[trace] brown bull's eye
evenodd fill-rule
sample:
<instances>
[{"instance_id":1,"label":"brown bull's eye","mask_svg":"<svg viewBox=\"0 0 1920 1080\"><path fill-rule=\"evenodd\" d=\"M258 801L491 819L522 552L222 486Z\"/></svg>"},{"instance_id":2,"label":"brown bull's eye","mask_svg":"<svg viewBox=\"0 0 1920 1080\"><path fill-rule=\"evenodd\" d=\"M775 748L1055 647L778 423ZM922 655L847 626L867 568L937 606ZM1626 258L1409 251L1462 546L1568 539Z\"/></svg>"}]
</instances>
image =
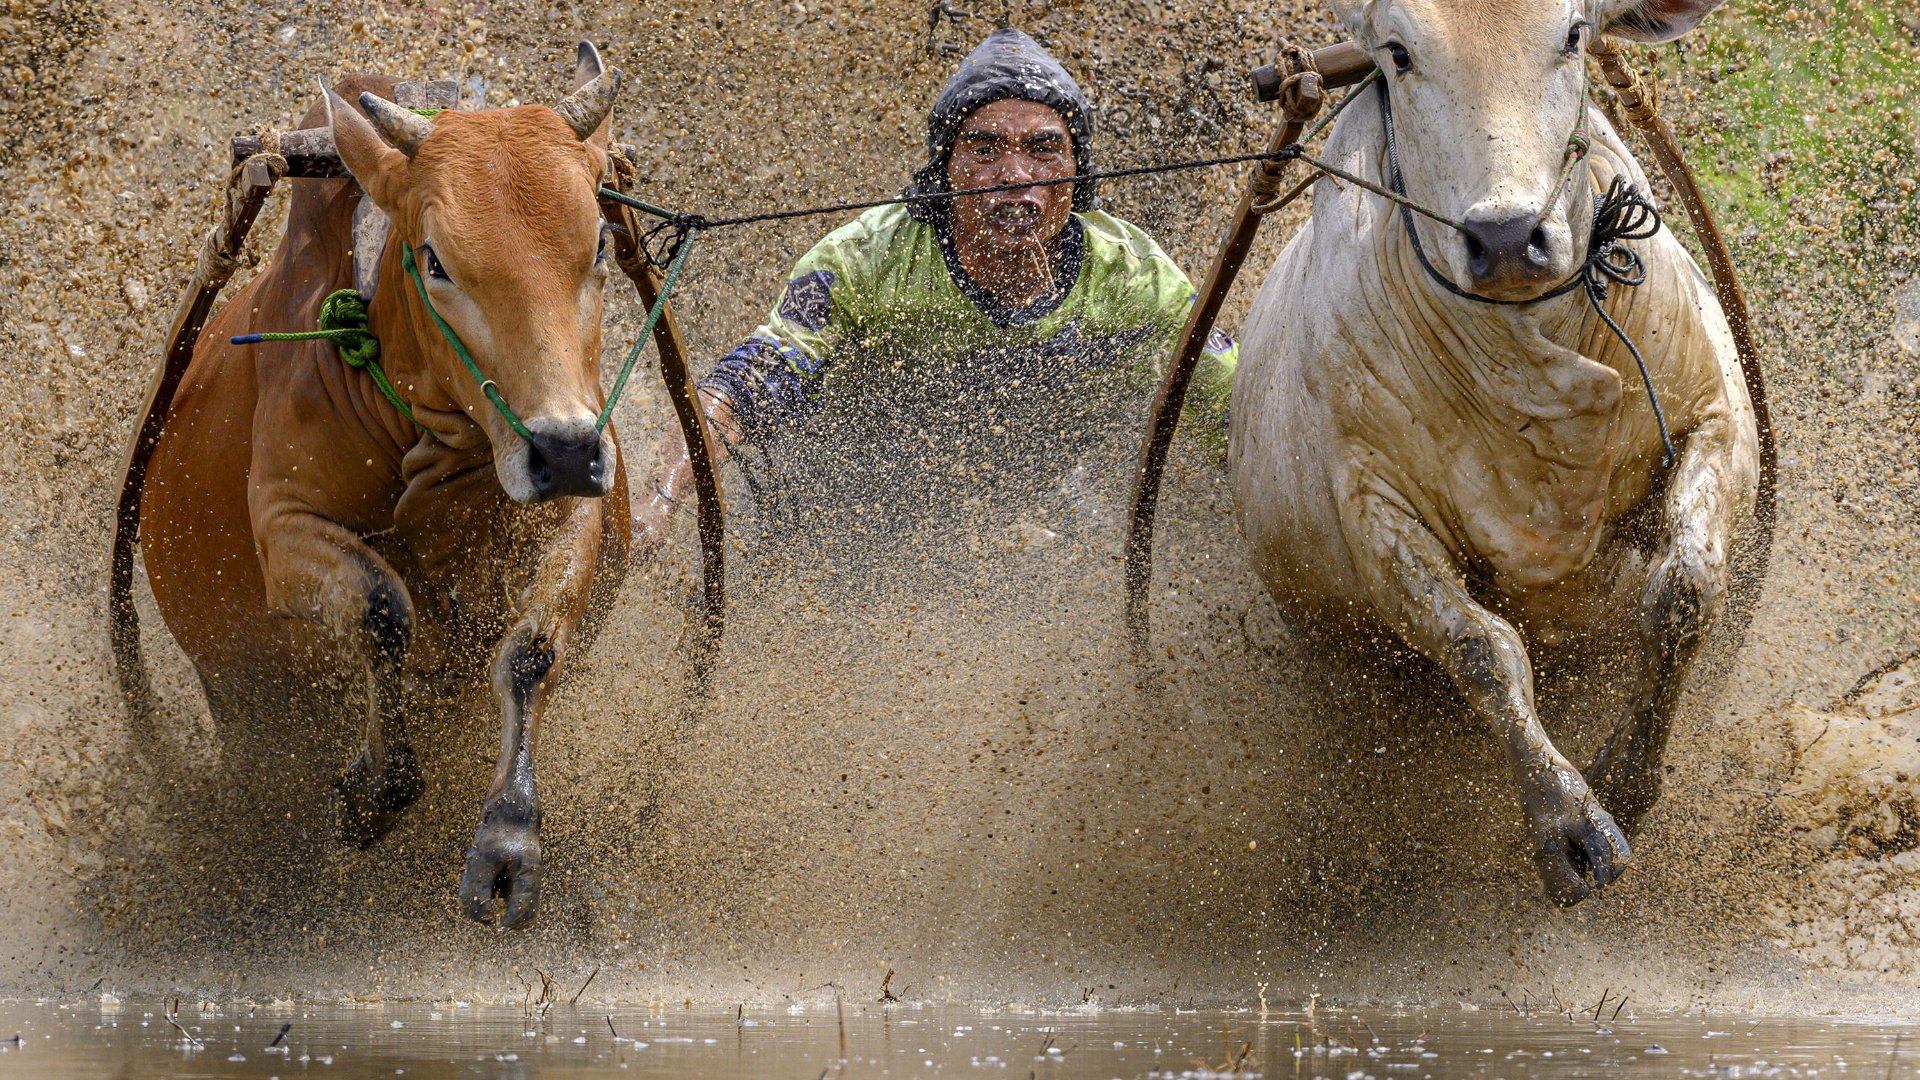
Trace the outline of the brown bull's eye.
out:
<instances>
[{"instance_id":1,"label":"brown bull's eye","mask_svg":"<svg viewBox=\"0 0 1920 1080\"><path fill-rule=\"evenodd\" d=\"M446 280L450 281L450 277L445 270L430 245L423 245L421 249L425 257L426 268L430 276L438 280Z\"/></svg>"},{"instance_id":2,"label":"brown bull's eye","mask_svg":"<svg viewBox=\"0 0 1920 1080\"><path fill-rule=\"evenodd\" d=\"M1391 58L1397 73L1405 73L1411 67L1411 56L1407 49L1401 44L1397 42L1390 42L1384 46Z\"/></svg>"}]
</instances>

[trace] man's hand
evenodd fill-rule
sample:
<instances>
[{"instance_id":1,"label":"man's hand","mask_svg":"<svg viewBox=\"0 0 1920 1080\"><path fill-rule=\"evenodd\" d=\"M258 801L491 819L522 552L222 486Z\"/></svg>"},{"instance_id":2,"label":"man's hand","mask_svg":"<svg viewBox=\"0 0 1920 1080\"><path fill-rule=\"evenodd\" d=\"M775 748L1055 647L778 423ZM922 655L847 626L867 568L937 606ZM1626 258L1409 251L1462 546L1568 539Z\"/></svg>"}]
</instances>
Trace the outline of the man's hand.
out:
<instances>
[{"instance_id":1,"label":"man's hand","mask_svg":"<svg viewBox=\"0 0 1920 1080\"><path fill-rule=\"evenodd\" d=\"M643 565L655 559L670 539L675 503L659 491L650 491L635 503L632 518L633 535L630 550L630 559L634 564Z\"/></svg>"},{"instance_id":2,"label":"man's hand","mask_svg":"<svg viewBox=\"0 0 1920 1080\"><path fill-rule=\"evenodd\" d=\"M697 497L692 468L683 433L677 424L670 427L661 445L661 466L649 489L642 492L633 509L632 521L633 537L629 555L631 565L643 565L655 559L670 540L674 511L684 508L691 514L695 511ZM709 440L713 450L713 465L716 470L730 457L728 445L738 445L744 432L727 397L701 390L698 397L707 421L723 437Z\"/></svg>"}]
</instances>

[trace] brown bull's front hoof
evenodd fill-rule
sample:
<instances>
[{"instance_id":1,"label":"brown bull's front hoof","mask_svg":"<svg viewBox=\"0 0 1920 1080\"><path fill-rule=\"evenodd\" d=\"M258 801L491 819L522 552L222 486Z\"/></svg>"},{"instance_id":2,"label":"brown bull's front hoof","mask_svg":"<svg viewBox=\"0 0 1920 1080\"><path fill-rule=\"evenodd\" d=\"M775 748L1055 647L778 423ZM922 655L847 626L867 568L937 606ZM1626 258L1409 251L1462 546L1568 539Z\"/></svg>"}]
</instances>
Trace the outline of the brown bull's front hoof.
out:
<instances>
[{"instance_id":1,"label":"brown bull's front hoof","mask_svg":"<svg viewBox=\"0 0 1920 1080\"><path fill-rule=\"evenodd\" d=\"M1631 865L1632 851L1626 837L1605 809L1589 794L1562 813L1542 814L1530 823L1535 843L1534 858L1549 898L1560 907L1570 907L1618 881Z\"/></svg>"},{"instance_id":2,"label":"brown bull's front hoof","mask_svg":"<svg viewBox=\"0 0 1920 1080\"><path fill-rule=\"evenodd\" d=\"M537 811L531 822L513 820L502 814L485 814L467 854L458 894L466 916L483 924L497 924L503 929L514 929L528 925L536 918L542 872ZM496 908L496 900L505 902Z\"/></svg>"},{"instance_id":3,"label":"brown bull's front hoof","mask_svg":"<svg viewBox=\"0 0 1920 1080\"><path fill-rule=\"evenodd\" d=\"M386 770L377 775L372 772L364 753L354 761L334 787L330 797L330 810L337 838L343 843L363 849L370 846L386 835L397 823L402 812L424 792L424 782L411 748L403 748L389 754Z\"/></svg>"}]
</instances>

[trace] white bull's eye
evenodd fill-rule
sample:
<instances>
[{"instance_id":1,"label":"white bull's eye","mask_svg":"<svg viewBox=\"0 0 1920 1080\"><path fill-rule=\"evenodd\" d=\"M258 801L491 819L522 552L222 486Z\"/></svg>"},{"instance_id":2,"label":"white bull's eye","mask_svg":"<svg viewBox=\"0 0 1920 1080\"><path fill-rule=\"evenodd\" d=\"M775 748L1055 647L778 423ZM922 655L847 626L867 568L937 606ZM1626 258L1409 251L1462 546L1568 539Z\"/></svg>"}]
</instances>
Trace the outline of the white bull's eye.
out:
<instances>
[{"instance_id":1,"label":"white bull's eye","mask_svg":"<svg viewBox=\"0 0 1920 1080\"><path fill-rule=\"evenodd\" d=\"M1574 54L1579 52L1582 40L1582 33L1586 24L1577 22L1569 31L1565 43L1565 51L1569 54Z\"/></svg>"},{"instance_id":2,"label":"white bull's eye","mask_svg":"<svg viewBox=\"0 0 1920 1080\"><path fill-rule=\"evenodd\" d=\"M1401 44L1397 42L1389 42L1384 47L1389 54L1397 73L1405 73L1411 67L1411 56L1407 49Z\"/></svg>"}]
</instances>

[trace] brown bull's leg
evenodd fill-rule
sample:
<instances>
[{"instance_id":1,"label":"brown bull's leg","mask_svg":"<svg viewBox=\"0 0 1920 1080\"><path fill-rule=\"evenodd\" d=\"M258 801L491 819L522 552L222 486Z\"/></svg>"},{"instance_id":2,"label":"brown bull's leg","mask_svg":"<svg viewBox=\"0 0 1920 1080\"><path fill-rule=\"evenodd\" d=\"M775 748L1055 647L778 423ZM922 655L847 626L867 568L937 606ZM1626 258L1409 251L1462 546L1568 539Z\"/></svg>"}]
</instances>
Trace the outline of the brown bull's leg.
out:
<instances>
[{"instance_id":1,"label":"brown bull's leg","mask_svg":"<svg viewBox=\"0 0 1920 1080\"><path fill-rule=\"evenodd\" d=\"M1626 839L1575 767L1551 744L1535 712L1531 665L1523 640L1512 626L1473 600L1465 589L1461 571L1439 540L1419 521L1386 496L1362 494L1342 513L1376 606L1411 646L1430 658L1449 675L1475 714L1487 722L1505 746L1528 820L1535 860L1549 896L1561 905L1573 904L1616 880L1626 870L1631 853Z\"/></svg>"},{"instance_id":2,"label":"brown bull's leg","mask_svg":"<svg viewBox=\"0 0 1920 1080\"><path fill-rule=\"evenodd\" d=\"M401 669L412 639L415 612L408 591L391 567L344 526L316 515L304 514L281 519L267 532L266 559L267 597L271 610L319 622L357 642L368 665L369 703L364 747L336 784L330 803L337 837L344 843L367 848L391 830L401 812L419 797L425 786L403 722Z\"/></svg>"},{"instance_id":3,"label":"brown bull's leg","mask_svg":"<svg viewBox=\"0 0 1920 1080\"><path fill-rule=\"evenodd\" d=\"M1629 711L1584 775L1624 830L1634 832L1661 792L1662 763L1674 715L1688 672L1725 600L1727 589L1727 551L1739 491L1728 447L1730 425L1722 422L1703 425L1690 435L1663 499L1662 520L1666 527L1665 542L1650 569L1639 602L1640 663Z\"/></svg>"},{"instance_id":4,"label":"brown bull's leg","mask_svg":"<svg viewBox=\"0 0 1920 1080\"><path fill-rule=\"evenodd\" d=\"M579 499L550 545L521 601L521 618L499 644L492 670L494 690L501 706L501 747L494 778L466 859L459 895L467 916L484 923L496 921L495 898L505 900L497 920L504 929L529 924L536 915L541 878L541 808L535 778L534 758L540 717L550 692L558 681L567 646L587 606L601 541L602 500Z\"/></svg>"}]
</instances>

